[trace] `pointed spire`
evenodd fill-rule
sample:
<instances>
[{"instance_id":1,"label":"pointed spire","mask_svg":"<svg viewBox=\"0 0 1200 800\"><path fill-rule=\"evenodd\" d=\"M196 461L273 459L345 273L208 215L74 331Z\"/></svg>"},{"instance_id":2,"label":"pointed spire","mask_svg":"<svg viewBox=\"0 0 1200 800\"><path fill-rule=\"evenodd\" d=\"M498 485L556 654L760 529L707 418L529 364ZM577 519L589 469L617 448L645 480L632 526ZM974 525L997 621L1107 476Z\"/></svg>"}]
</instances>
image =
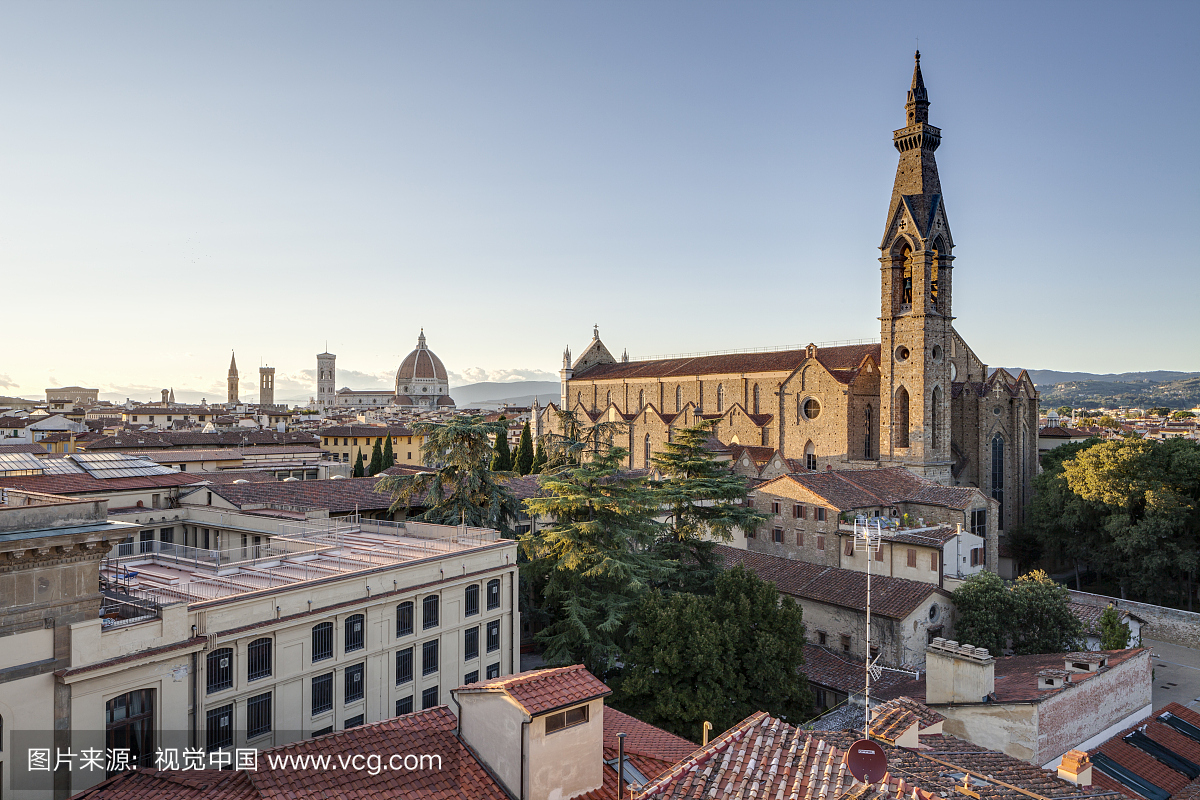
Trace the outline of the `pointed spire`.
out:
<instances>
[{"instance_id":1,"label":"pointed spire","mask_svg":"<svg viewBox=\"0 0 1200 800\"><path fill-rule=\"evenodd\" d=\"M238 374L235 355L231 350L231 361L229 369L229 377L236 377Z\"/></svg>"},{"instance_id":2,"label":"pointed spire","mask_svg":"<svg viewBox=\"0 0 1200 800\"><path fill-rule=\"evenodd\" d=\"M623 352L622 359L622 363L628 363L629 361L629 356L626 348Z\"/></svg>"},{"instance_id":3,"label":"pointed spire","mask_svg":"<svg viewBox=\"0 0 1200 800\"><path fill-rule=\"evenodd\" d=\"M907 95L906 109L907 115L907 125L911 126L921 123L928 123L928 94L924 83L920 65L920 51L916 50L914 60L914 71L911 85Z\"/></svg>"},{"instance_id":4,"label":"pointed spire","mask_svg":"<svg viewBox=\"0 0 1200 800\"><path fill-rule=\"evenodd\" d=\"M426 340L422 326L419 336L417 345L418 349L426 349Z\"/></svg>"}]
</instances>

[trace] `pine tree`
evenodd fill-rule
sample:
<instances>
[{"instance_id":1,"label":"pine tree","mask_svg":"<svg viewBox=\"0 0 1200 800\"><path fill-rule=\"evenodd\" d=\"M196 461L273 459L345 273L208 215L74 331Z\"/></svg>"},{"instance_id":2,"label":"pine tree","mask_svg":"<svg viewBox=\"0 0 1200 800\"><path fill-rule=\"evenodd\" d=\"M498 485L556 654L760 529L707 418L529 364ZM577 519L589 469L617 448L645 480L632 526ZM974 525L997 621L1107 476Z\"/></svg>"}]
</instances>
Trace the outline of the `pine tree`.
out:
<instances>
[{"instance_id":1,"label":"pine tree","mask_svg":"<svg viewBox=\"0 0 1200 800\"><path fill-rule=\"evenodd\" d=\"M373 448L369 466L367 472L368 475L373 476L379 474L383 469L383 456L379 438L376 438Z\"/></svg>"},{"instance_id":2,"label":"pine tree","mask_svg":"<svg viewBox=\"0 0 1200 800\"><path fill-rule=\"evenodd\" d=\"M531 470L531 474L541 474L547 463L547 456L541 438L538 439L535 450L534 460Z\"/></svg>"},{"instance_id":3,"label":"pine tree","mask_svg":"<svg viewBox=\"0 0 1200 800\"><path fill-rule=\"evenodd\" d=\"M513 461L507 438L507 424L501 423L503 427L502 432L496 434L490 466L491 471L496 472L507 472L513 470Z\"/></svg>"},{"instance_id":4,"label":"pine tree","mask_svg":"<svg viewBox=\"0 0 1200 800\"><path fill-rule=\"evenodd\" d=\"M395 465L395 458L392 445L392 438L390 434L385 437L385 442L382 454L382 471L383 471Z\"/></svg>"},{"instance_id":5,"label":"pine tree","mask_svg":"<svg viewBox=\"0 0 1200 800\"><path fill-rule=\"evenodd\" d=\"M355 464L352 471L352 477L356 478L360 477L364 477L365 470L364 469L364 462L361 450L360 450L356 458Z\"/></svg>"},{"instance_id":6,"label":"pine tree","mask_svg":"<svg viewBox=\"0 0 1200 800\"><path fill-rule=\"evenodd\" d=\"M583 663L599 678L611 673L619 659L627 612L653 584L668 579L674 567L651 548L661 525L655 520L659 506L644 477L628 475L623 468L628 451L611 445L614 422L592 427L567 429L582 436L579 440L556 434L552 442L565 463L539 476L540 495L524 502L529 514L554 522L522 537L522 547L529 560L523 569L532 586L531 594L548 623L537 637L546 646L544 657L551 664Z\"/></svg>"},{"instance_id":7,"label":"pine tree","mask_svg":"<svg viewBox=\"0 0 1200 800\"><path fill-rule=\"evenodd\" d=\"M527 421L523 428L515 458L515 469L521 475L527 475L531 473L533 465L534 457L530 425Z\"/></svg>"},{"instance_id":8,"label":"pine tree","mask_svg":"<svg viewBox=\"0 0 1200 800\"><path fill-rule=\"evenodd\" d=\"M1100 650L1111 650L1124 649L1130 646L1130 637L1131 633L1130 626L1123 622L1120 614L1113 605L1109 604L1101 615L1099 622L1101 639Z\"/></svg>"}]
</instances>

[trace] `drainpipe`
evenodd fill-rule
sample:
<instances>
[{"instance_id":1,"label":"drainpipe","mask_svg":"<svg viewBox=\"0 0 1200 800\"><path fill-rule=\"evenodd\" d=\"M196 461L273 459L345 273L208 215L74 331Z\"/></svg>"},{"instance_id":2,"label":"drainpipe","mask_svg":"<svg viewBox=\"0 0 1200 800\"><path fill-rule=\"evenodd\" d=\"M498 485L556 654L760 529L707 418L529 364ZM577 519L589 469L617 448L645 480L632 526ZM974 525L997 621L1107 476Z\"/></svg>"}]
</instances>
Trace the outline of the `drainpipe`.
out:
<instances>
[{"instance_id":1,"label":"drainpipe","mask_svg":"<svg viewBox=\"0 0 1200 800\"><path fill-rule=\"evenodd\" d=\"M197 676L198 664L198 653L194 651L191 655L191 699L192 707L191 724L189 732L189 744L194 750L198 745L198 708L197 704L198 698Z\"/></svg>"},{"instance_id":2,"label":"drainpipe","mask_svg":"<svg viewBox=\"0 0 1200 800\"><path fill-rule=\"evenodd\" d=\"M525 754L525 745L528 728L532 720L532 717L522 722L521 739L520 766L520 775L519 800L525 800L526 795L525 788L526 759Z\"/></svg>"},{"instance_id":3,"label":"drainpipe","mask_svg":"<svg viewBox=\"0 0 1200 800\"><path fill-rule=\"evenodd\" d=\"M518 640L512 656L512 674L516 674L520 672L519 666L520 662L520 645L521 635L516 621L517 611L517 602L515 591L517 580L516 575L510 571L510 616L511 634Z\"/></svg>"}]
</instances>

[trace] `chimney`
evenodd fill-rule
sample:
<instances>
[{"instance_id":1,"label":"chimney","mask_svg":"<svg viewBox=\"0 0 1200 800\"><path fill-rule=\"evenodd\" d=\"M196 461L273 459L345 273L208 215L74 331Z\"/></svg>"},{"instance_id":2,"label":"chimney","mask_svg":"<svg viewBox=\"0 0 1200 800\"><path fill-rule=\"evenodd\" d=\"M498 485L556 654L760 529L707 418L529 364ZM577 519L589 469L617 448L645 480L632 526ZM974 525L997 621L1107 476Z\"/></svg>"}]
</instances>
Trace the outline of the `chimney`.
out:
<instances>
[{"instance_id":1,"label":"chimney","mask_svg":"<svg viewBox=\"0 0 1200 800\"><path fill-rule=\"evenodd\" d=\"M988 695L995 691L995 661L986 648L977 648L968 644L960 645L957 641L936 637L926 650L926 702L930 704L951 703L976 703L985 702Z\"/></svg>"},{"instance_id":2,"label":"chimney","mask_svg":"<svg viewBox=\"0 0 1200 800\"><path fill-rule=\"evenodd\" d=\"M1082 787L1089 787L1092 783L1092 766L1088 753L1078 750L1072 750L1064 755L1058 768L1058 777Z\"/></svg>"}]
</instances>

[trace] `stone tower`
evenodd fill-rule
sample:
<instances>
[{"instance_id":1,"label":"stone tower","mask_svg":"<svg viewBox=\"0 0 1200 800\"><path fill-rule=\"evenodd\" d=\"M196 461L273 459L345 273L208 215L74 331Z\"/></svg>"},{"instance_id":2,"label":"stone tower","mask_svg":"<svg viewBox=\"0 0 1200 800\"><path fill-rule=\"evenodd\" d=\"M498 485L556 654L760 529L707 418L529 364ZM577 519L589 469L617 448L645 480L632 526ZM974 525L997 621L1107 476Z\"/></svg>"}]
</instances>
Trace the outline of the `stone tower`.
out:
<instances>
[{"instance_id":1,"label":"stone tower","mask_svg":"<svg viewBox=\"0 0 1200 800\"><path fill-rule=\"evenodd\" d=\"M240 402L238 389L239 379L235 355L231 355L231 362L228 373L227 384L227 403L234 406Z\"/></svg>"},{"instance_id":2,"label":"stone tower","mask_svg":"<svg viewBox=\"0 0 1200 800\"><path fill-rule=\"evenodd\" d=\"M275 368L263 366L259 370L259 406L274 406L274 386Z\"/></svg>"},{"instance_id":3,"label":"stone tower","mask_svg":"<svg viewBox=\"0 0 1200 800\"><path fill-rule=\"evenodd\" d=\"M938 482L951 486L950 413L951 375L948 354L952 336L951 283L953 243L943 205L934 153L940 143L940 129L928 124L928 96L922 77L918 50L906 106L906 126L894 132L894 144L900 155L881 250L881 397L879 453L882 461L901 465Z\"/></svg>"},{"instance_id":4,"label":"stone tower","mask_svg":"<svg viewBox=\"0 0 1200 800\"><path fill-rule=\"evenodd\" d=\"M335 365L336 355L327 352L317 355L317 394L316 401L319 408L330 408L336 404L336 369Z\"/></svg>"}]
</instances>

